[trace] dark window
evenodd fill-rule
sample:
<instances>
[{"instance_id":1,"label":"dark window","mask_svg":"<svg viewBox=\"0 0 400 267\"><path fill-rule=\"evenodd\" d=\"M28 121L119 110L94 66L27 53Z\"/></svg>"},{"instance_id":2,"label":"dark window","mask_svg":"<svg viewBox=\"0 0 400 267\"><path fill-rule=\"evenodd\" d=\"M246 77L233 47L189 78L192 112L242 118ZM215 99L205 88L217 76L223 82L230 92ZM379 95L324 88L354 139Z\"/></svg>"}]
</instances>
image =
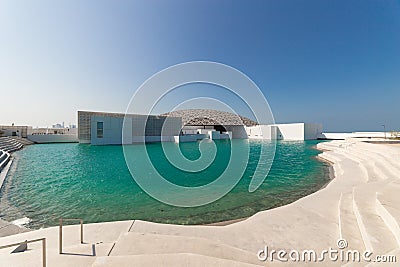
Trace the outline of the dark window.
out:
<instances>
[{"instance_id":1,"label":"dark window","mask_svg":"<svg viewBox=\"0 0 400 267\"><path fill-rule=\"evenodd\" d=\"M97 122L97 138L103 138L103 122Z\"/></svg>"},{"instance_id":2,"label":"dark window","mask_svg":"<svg viewBox=\"0 0 400 267\"><path fill-rule=\"evenodd\" d=\"M215 125L214 128L215 130L221 132L219 133L226 132L226 130L224 126L220 125Z\"/></svg>"}]
</instances>

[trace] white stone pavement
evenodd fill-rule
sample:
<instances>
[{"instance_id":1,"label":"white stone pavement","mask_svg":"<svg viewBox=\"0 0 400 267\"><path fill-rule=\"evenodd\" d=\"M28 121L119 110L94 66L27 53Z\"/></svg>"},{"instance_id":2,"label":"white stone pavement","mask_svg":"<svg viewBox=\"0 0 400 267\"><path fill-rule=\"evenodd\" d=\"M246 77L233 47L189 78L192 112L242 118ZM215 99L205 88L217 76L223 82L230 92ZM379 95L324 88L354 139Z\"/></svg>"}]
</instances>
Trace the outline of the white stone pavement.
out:
<instances>
[{"instance_id":1,"label":"white stone pavement","mask_svg":"<svg viewBox=\"0 0 400 267\"><path fill-rule=\"evenodd\" d=\"M267 246L270 251L283 249L287 251L312 249L318 252L330 248L337 249L337 239L345 239L349 245L346 249L369 250L373 251L372 259L377 255L395 255L400 262L400 198L398 194L400 187L400 146L370 144L350 139L344 141L335 141L318 144L318 148L325 150L320 157L333 163L335 178L323 189L288 205L258 213L243 221L224 226L185 226L160 224L141 221L130 221L90 224L84 226L84 244L79 243L79 226L67 226L64 230L64 254L58 255L58 227L53 227L0 238L0 246L23 240L43 237L47 237L47 266L233 266L282 266L298 264L291 262L283 263L276 261L258 261L257 252ZM0 266L41 266L41 247L39 243L30 245L27 252L11 254L12 248L0 250ZM332 262L327 258L321 263L307 262L299 263L303 266L381 266L377 263L369 262L356 263Z\"/></svg>"}]
</instances>

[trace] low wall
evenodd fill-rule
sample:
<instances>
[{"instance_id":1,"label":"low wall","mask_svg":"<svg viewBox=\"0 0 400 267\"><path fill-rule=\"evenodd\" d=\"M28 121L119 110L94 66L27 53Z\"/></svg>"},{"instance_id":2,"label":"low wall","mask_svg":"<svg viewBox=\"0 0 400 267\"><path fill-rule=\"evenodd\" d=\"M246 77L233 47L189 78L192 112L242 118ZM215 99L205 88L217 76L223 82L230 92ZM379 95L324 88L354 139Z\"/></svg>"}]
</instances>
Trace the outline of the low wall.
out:
<instances>
[{"instance_id":1,"label":"low wall","mask_svg":"<svg viewBox=\"0 0 400 267\"><path fill-rule=\"evenodd\" d=\"M29 140L36 143L73 143L78 142L78 138L77 135L59 134L61 135L46 134L48 135L28 135L27 138Z\"/></svg>"},{"instance_id":2,"label":"low wall","mask_svg":"<svg viewBox=\"0 0 400 267\"><path fill-rule=\"evenodd\" d=\"M347 138L385 138L385 133L383 132L353 132L351 133L323 133L319 135L318 136L319 139L338 140L344 140ZM390 137L390 133L388 132L387 131L386 136L386 137Z\"/></svg>"},{"instance_id":3,"label":"low wall","mask_svg":"<svg viewBox=\"0 0 400 267\"><path fill-rule=\"evenodd\" d=\"M197 140L201 140L209 137L205 134L194 134L192 135L186 135L174 136L174 140L176 143L185 142L196 142Z\"/></svg>"}]
</instances>

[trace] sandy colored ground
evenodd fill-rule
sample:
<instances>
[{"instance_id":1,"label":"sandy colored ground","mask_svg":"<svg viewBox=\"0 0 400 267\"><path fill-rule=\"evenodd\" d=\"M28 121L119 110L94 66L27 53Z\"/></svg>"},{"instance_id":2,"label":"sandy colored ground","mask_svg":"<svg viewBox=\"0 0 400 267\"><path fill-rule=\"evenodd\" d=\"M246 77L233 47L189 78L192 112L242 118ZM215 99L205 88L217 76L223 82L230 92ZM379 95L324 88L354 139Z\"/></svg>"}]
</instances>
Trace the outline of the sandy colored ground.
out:
<instances>
[{"instance_id":1,"label":"sandy colored ground","mask_svg":"<svg viewBox=\"0 0 400 267\"><path fill-rule=\"evenodd\" d=\"M396 144L386 144L384 145L393 146L400 146L400 143Z\"/></svg>"}]
</instances>

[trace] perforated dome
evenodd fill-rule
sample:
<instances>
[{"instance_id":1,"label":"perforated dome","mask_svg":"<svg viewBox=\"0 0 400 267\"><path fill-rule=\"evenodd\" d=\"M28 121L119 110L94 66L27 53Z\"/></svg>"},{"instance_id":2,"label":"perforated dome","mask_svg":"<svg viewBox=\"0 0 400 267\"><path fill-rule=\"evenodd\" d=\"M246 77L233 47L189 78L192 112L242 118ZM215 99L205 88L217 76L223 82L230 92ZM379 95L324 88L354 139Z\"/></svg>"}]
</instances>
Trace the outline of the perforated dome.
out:
<instances>
[{"instance_id":1,"label":"perforated dome","mask_svg":"<svg viewBox=\"0 0 400 267\"><path fill-rule=\"evenodd\" d=\"M258 125L258 123L248 118L235 114L228 112L215 110L205 109L187 109L185 110L178 110L171 112L163 114L161 115L165 116L182 117L182 125L195 126L223 125L239 126L237 125L253 126Z\"/></svg>"}]
</instances>

